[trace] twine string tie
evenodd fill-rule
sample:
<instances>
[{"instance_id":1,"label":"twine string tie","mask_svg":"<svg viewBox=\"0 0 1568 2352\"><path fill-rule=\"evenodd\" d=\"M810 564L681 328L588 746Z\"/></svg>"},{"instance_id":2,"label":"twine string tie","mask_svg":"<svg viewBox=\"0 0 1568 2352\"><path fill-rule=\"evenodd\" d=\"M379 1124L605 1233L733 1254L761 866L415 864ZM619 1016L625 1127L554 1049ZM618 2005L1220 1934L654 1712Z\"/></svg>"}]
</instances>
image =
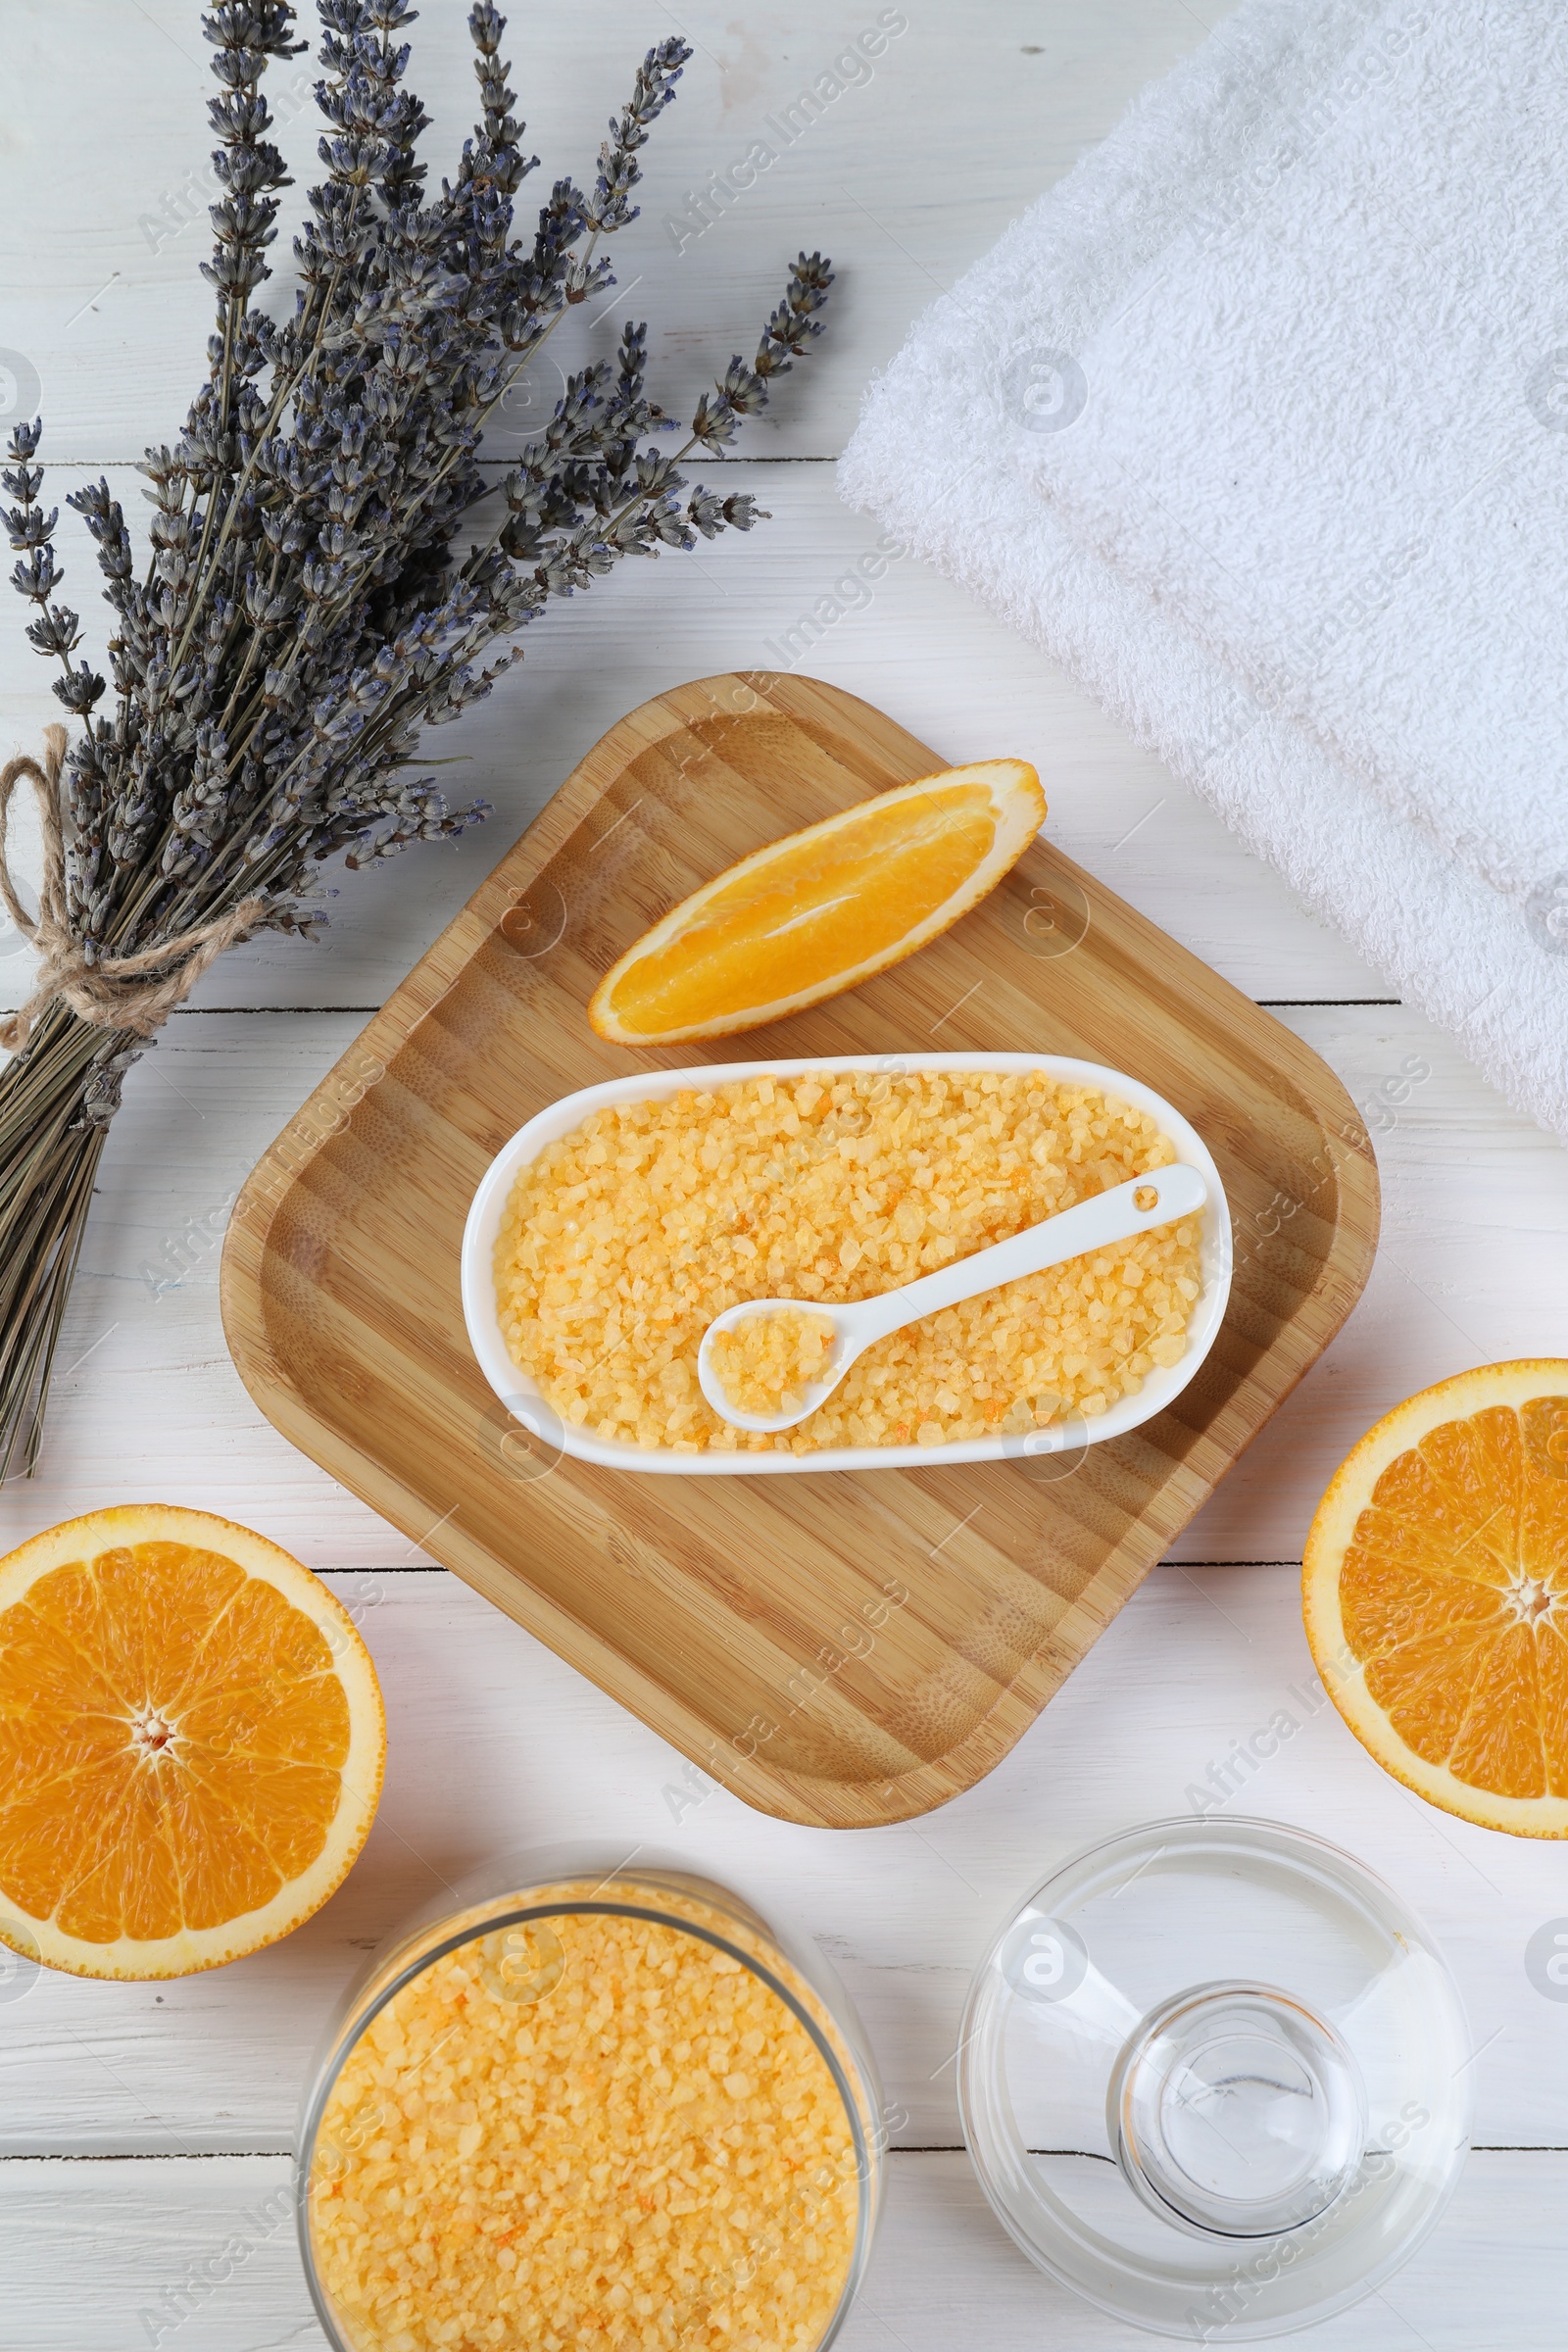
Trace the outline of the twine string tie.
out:
<instances>
[{"instance_id":1,"label":"twine string tie","mask_svg":"<svg viewBox=\"0 0 1568 2352\"><path fill-rule=\"evenodd\" d=\"M107 1030L150 1039L220 956L251 935L267 911L262 898L247 898L227 912L129 954L101 954L91 962L69 923L60 782L68 743L65 727L53 724L44 730L44 760L23 753L0 768L0 897L13 923L36 950L39 960L32 993L18 1011L0 1016L0 1049L16 1054L25 1046L39 1018L55 1002L62 1002L82 1020ZM24 778L32 783L43 836L43 876L36 918L24 907L8 861L7 833L12 799Z\"/></svg>"}]
</instances>

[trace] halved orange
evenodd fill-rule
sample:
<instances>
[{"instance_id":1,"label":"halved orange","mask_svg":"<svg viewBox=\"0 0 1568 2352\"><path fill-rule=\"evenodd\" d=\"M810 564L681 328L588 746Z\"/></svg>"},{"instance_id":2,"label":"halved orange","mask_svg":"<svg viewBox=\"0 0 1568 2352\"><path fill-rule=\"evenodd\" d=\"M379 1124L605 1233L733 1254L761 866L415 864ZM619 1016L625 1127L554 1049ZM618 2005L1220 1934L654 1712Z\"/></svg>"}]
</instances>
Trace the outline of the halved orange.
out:
<instances>
[{"instance_id":1,"label":"halved orange","mask_svg":"<svg viewBox=\"0 0 1568 2352\"><path fill-rule=\"evenodd\" d=\"M100 1511L54 1527L0 1560L0 1940L49 1966L87 1977L169 1978L217 1966L276 1940L320 1907L356 1859L375 1814L385 1756L385 1717L372 1662L349 1615L320 1580L275 1544L220 1517L171 1506L133 1505Z\"/></svg>"},{"instance_id":2,"label":"halved orange","mask_svg":"<svg viewBox=\"0 0 1568 2352\"><path fill-rule=\"evenodd\" d=\"M589 1004L590 1023L602 1037L630 1044L664 1044L732 1033L769 1022L857 985L891 966L951 926L997 884L1029 846L1047 813L1037 771L1021 760L998 760L948 770L878 795L813 826L759 849L677 905L626 952L600 983Z\"/></svg>"},{"instance_id":3,"label":"halved orange","mask_svg":"<svg viewBox=\"0 0 1568 2352\"><path fill-rule=\"evenodd\" d=\"M1315 1515L1305 1550L1303 1589L1306 1635L1325 1688L1355 1736L1396 1778L1437 1806L1483 1826L1531 1837L1568 1837L1568 1360L1537 1359L1482 1367L1447 1380L1408 1399L1369 1431L1339 1469Z\"/></svg>"}]
</instances>

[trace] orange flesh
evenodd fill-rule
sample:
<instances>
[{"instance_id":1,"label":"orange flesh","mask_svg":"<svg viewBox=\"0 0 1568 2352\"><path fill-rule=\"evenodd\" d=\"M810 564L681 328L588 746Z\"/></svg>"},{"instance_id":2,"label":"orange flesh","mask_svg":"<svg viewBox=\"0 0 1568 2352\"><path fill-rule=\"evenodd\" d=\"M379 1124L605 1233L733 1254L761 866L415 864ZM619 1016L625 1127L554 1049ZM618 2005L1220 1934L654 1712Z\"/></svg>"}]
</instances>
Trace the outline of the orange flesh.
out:
<instances>
[{"instance_id":1,"label":"orange flesh","mask_svg":"<svg viewBox=\"0 0 1568 2352\"><path fill-rule=\"evenodd\" d=\"M1346 1639L1364 1671L1367 1691L1413 1753L1481 1790L1521 1799L1568 1795L1568 1463L1560 1460L1562 1398L1541 1397L1519 1408L1496 1406L1438 1427L1386 1467L1359 1516L1341 1567L1340 1593Z\"/></svg>"},{"instance_id":2,"label":"orange flesh","mask_svg":"<svg viewBox=\"0 0 1568 2352\"><path fill-rule=\"evenodd\" d=\"M274 1588L220 1554L171 1542L146 1542L45 1572L0 1618L0 1886L24 1912L89 1943L165 1937L187 1928L215 1928L270 1900L319 1855L340 1801L350 1740L350 1706L323 1634Z\"/></svg>"},{"instance_id":3,"label":"orange flesh","mask_svg":"<svg viewBox=\"0 0 1568 2352\"><path fill-rule=\"evenodd\" d=\"M990 854L997 834L997 804L985 784L969 783L932 788L913 816L907 804L839 823L830 838L789 846L710 899L693 924L635 964L616 985L611 1003L614 1018L629 1030L660 1034L783 1002L827 975L850 972L892 949L962 888Z\"/></svg>"}]
</instances>

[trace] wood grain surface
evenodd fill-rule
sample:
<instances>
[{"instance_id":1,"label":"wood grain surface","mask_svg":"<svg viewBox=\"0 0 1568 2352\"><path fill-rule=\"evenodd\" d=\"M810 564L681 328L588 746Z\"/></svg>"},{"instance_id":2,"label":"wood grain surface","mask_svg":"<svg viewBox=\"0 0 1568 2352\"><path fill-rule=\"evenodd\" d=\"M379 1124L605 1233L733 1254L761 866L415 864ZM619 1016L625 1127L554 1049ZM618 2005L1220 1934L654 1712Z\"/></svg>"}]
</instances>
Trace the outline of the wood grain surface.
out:
<instances>
[{"instance_id":1,"label":"wood grain surface","mask_svg":"<svg viewBox=\"0 0 1568 2352\"><path fill-rule=\"evenodd\" d=\"M284 1434L753 1804L803 1823L855 1828L923 1813L973 1783L1004 1755L1349 1312L1369 1270L1377 1227L1377 1180L1365 1130L1336 1078L1298 1039L1043 842L949 934L868 984L747 1038L752 1056L1033 1049L1125 1067L1173 1101L1215 1152L1238 1229L1237 1274L1225 1326L1203 1368L1170 1409L1124 1438L1096 1446L1070 1480L1055 1458L753 1481L636 1480L533 1443L485 1388L464 1334L456 1268L466 1210L488 1160L514 1130L561 1095L609 1076L710 1060L713 1044L628 1050L594 1037L582 1011L597 976L675 900L762 842L941 766L939 757L857 697L801 676L755 672L700 680L645 703L611 730L325 1081L251 1178L233 1216L224 1261L224 1323L242 1377Z\"/></svg>"}]
</instances>

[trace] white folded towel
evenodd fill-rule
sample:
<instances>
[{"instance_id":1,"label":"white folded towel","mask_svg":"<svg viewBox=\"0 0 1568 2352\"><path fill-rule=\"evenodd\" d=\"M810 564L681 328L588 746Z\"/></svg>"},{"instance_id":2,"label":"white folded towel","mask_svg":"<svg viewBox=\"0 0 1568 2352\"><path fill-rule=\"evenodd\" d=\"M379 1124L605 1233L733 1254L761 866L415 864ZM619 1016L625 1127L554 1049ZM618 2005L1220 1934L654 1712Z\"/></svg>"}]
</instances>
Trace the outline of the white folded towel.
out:
<instances>
[{"instance_id":1,"label":"white folded towel","mask_svg":"<svg viewBox=\"0 0 1568 2352\"><path fill-rule=\"evenodd\" d=\"M1568 1137L1568 30L1561 0L1485 0L1443 8L1416 0L1246 0L1195 56L1158 85L930 312L867 397L839 483L1063 662L1472 1055L1515 1102Z\"/></svg>"}]
</instances>

